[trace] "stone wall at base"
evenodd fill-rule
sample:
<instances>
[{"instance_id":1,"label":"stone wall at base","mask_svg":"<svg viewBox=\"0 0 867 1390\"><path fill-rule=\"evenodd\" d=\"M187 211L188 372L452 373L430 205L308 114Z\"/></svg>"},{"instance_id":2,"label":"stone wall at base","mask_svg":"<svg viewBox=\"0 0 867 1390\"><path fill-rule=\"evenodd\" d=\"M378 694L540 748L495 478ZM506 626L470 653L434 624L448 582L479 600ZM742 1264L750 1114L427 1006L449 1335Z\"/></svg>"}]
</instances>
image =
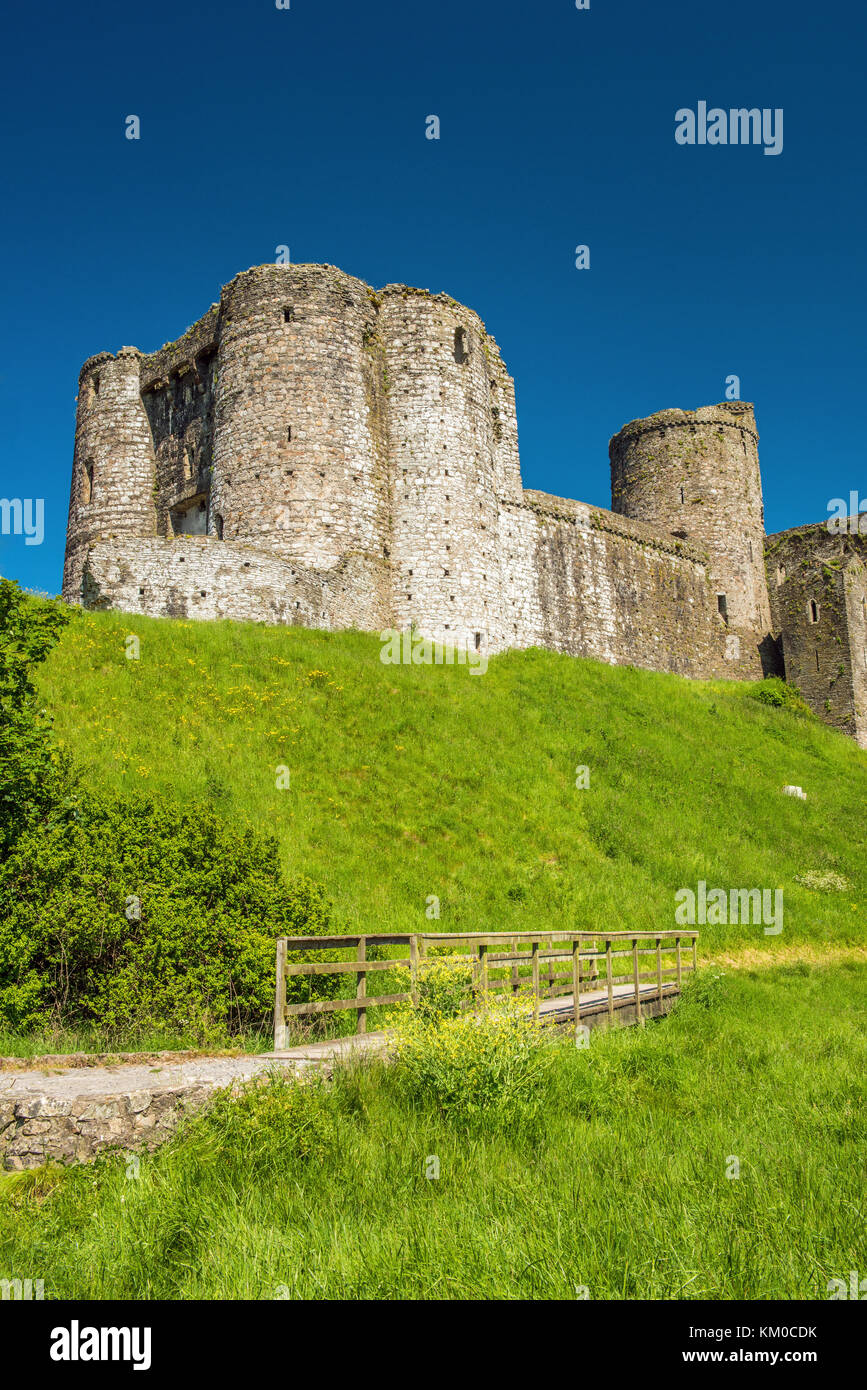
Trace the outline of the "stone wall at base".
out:
<instances>
[{"instance_id":1,"label":"stone wall at base","mask_svg":"<svg viewBox=\"0 0 867 1390\"><path fill-rule=\"evenodd\" d=\"M198 1084L153 1091L61 1098L35 1093L11 1101L0 1100L0 1154L3 1169L16 1170L35 1168L47 1163L69 1163L92 1160L110 1149L154 1149L172 1135L183 1118L200 1110L216 1093L212 1084Z\"/></svg>"},{"instance_id":2,"label":"stone wall at base","mask_svg":"<svg viewBox=\"0 0 867 1390\"><path fill-rule=\"evenodd\" d=\"M380 629L387 626L382 558L348 553L336 567L323 572L307 569L274 553L237 543L220 542L208 537L179 536L170 538L104 540L92 544L83 562L84 605L91 609L115 609L133 614L195 619L225 619L307 627Z\"/></svg>"}]
</instances>

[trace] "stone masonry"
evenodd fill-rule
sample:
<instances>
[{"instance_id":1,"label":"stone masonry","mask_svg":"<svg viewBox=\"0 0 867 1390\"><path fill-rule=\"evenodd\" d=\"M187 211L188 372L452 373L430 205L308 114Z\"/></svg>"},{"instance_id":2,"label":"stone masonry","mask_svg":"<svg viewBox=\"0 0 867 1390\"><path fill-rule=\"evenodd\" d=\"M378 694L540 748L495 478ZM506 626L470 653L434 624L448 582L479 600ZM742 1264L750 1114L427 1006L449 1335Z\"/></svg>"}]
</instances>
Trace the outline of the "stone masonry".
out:
<instances>
[{"instance_id":1,"label":"stone masonry","mask_svg":"<svg viewBox=\"0 0 867 1390\"><path fill-rule=\"evenodd\" d=\"M147 356L130 347L87 359L80 378L63 593L68 602L140 614L378 630L409 628L446 644L487 653L534 646L697 677L756 679L772 671L797 681L817 714L867 745L864 548L860 535L842 547L820 526L765 538L756 423L751 405L736 400L689 411L671 409L626 425L611 441L612 511L522 488L514 389L495 342L477 315L446 295L391 284L378 292L332 266L259 266L235 277L209 311L178 340ZM813 607L792 579L795 569L825 596ZM789 578L778 583L770 555L779 552Z\"/></svg>"}]
</instances>

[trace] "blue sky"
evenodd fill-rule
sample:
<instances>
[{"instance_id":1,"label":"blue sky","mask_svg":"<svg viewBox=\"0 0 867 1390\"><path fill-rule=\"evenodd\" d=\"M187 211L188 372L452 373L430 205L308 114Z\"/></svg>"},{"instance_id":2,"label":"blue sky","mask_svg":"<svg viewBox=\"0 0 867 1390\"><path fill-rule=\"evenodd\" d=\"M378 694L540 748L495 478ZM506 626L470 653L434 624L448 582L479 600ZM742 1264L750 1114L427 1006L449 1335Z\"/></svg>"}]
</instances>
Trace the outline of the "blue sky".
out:
<instances>
[{"instance_id":1,"label":"blue sky","mask_svg":"<svg viewBox=\"0 0 867 1390\"><path fill-rule=\"evenodd\" d=\"M132 343L146 352L179 335L219 297L220 286L288 243L293 261L331 262L377 286L398 281L446 292L480 312L515 378L524 484L561 495L610 506L607 442L625 421L667 407L691 408L723 399L728 374L740 376L742 397L756 403L768 531L826 517L829 498L867 489L861 429L865 379L864 10L851 4L740 0L714 6L690 0L593 0L587 12L568 0L441 0L424 6L390 0L294 0L282 11L270 0L184 0L157 6L48 2L9 14L3 91L5 212L0 240L6 274L0 392L3 423L0 497L45 498L45 539L40 547L0 536L0 572L51 593L60 587L79 366L88 355ZM702 101L712 106L784 109L784 151L767 157L761 147L677 145L674 112ZM141 117L141 140L124 138L127 115ZM441 117L441 140L424 138L429 114ZM577 244L590 246L590 270L575 269Z\"/></svg>"}]
</instances>

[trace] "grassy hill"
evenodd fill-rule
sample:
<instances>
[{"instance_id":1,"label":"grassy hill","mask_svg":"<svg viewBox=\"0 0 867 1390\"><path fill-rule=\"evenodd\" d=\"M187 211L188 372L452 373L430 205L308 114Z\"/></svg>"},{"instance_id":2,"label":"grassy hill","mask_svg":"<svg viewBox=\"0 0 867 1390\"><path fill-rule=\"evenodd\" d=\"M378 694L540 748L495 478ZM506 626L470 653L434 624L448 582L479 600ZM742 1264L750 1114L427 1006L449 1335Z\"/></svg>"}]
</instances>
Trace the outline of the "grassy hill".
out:
<instances>
[{"instance_id":1,"label":"grassy hill","mask_svg":"<svg viewBox=\"0 0 867 1390\"><path fill-rule=\"evenodd\" d=\"M383 665L377 636L233 624L151 620L107 613L78 615L42 670L40 683L60 736L93 781L114 788L152 788L181 799L207 798L232 820L247 820L277 836L287 871L302 871L326 885L347 931L590 929L673 927L676 889L684 886L784 889L784 932L767 938L757 926L705 926L703 949L782 948L795 941L844 944L863 940L867 857L867 753L813 719L762 705L747 684L697 682L534 650L497 656L482 676L463 667ZM809 888L797 878L836 874L846 888ZM807 802L781 795L786 782L804 786ZM140 659L126 659L127 635L140 638ZM590 788L576 788L577 766L590 768ZM432 897L441 904L438 924L425 916ZM289 787L277 787L280 768L289 769Z\"/></svg>"},{"instance_id":2,"label":"grassy hill","mask_svg":"<svg viewBox=\"0 0 867 1390\"><path fill-rule=\"evenodd\" d=\"M79 1167L0 1175L0 1274L39 1270L49 1298L361 1298L821 1299L864 1260L865 869L867 754L811 718L761 704L747 685L703 684L534 651L498 657L480 677L463 668L383 666L376 637L82 614L42 669L42 686L62 737L95 783L210 799L232 820L249 820L277 835L287 871L305 871L328 887L347 929L425 929L427 898L441 899L440 928L672 927L678 887L783 888L784 931L772 937L754 925L702 928L703 953L716 955L663 1024L593 1033L588 1049L549 1036L523 1110L479 1109L463 1119L408 1081L399 1059L338 1067L329 1085L272 1083L220 1101L142 1163L131 1183L125 1153ZM493 1052L486 1064L502 1090L507 1072ZM125 659L127 634L140 637L140 660ZM806 803L782 795L783 783L803 785ZM576 788L576 766L590 767L590 788ZM478 1057L462 1083L476 1096ZM277 768L289 768L290 786L277 789ZM432 1042L431 1067L448 1056Z\"/></svg>"}]
</instances>

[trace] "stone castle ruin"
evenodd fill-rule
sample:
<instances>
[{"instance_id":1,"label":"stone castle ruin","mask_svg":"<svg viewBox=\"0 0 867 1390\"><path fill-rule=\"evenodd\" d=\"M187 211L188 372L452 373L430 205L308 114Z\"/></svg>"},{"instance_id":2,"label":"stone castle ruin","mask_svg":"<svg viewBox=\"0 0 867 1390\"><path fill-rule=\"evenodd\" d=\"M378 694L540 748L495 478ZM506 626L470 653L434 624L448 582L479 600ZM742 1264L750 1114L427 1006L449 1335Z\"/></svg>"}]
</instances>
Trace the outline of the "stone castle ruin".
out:
<instances>
[{"instance_id":1,"label":"stone castle ruin","mask_svg":"<svg viewBox=\"0 0 867 1390\"><path fill-rule=\"evenodd\" d=\"M90 358L81 370L63 589L67 602L157 616L246 620L324 628L408 629L468 651L544 646L567 653L702 678L786 674L822 718L867 744L867 536L814 524L766 538L753 406L736 400L691 411L672 409L626 424L610 442L611 511L522 488L514 389L495 343L476 314L447 296L392 284L379 291L329 265L268 266L240 273L184 337L148 355L129 347Z\"/></svg>"}]
</instances>

